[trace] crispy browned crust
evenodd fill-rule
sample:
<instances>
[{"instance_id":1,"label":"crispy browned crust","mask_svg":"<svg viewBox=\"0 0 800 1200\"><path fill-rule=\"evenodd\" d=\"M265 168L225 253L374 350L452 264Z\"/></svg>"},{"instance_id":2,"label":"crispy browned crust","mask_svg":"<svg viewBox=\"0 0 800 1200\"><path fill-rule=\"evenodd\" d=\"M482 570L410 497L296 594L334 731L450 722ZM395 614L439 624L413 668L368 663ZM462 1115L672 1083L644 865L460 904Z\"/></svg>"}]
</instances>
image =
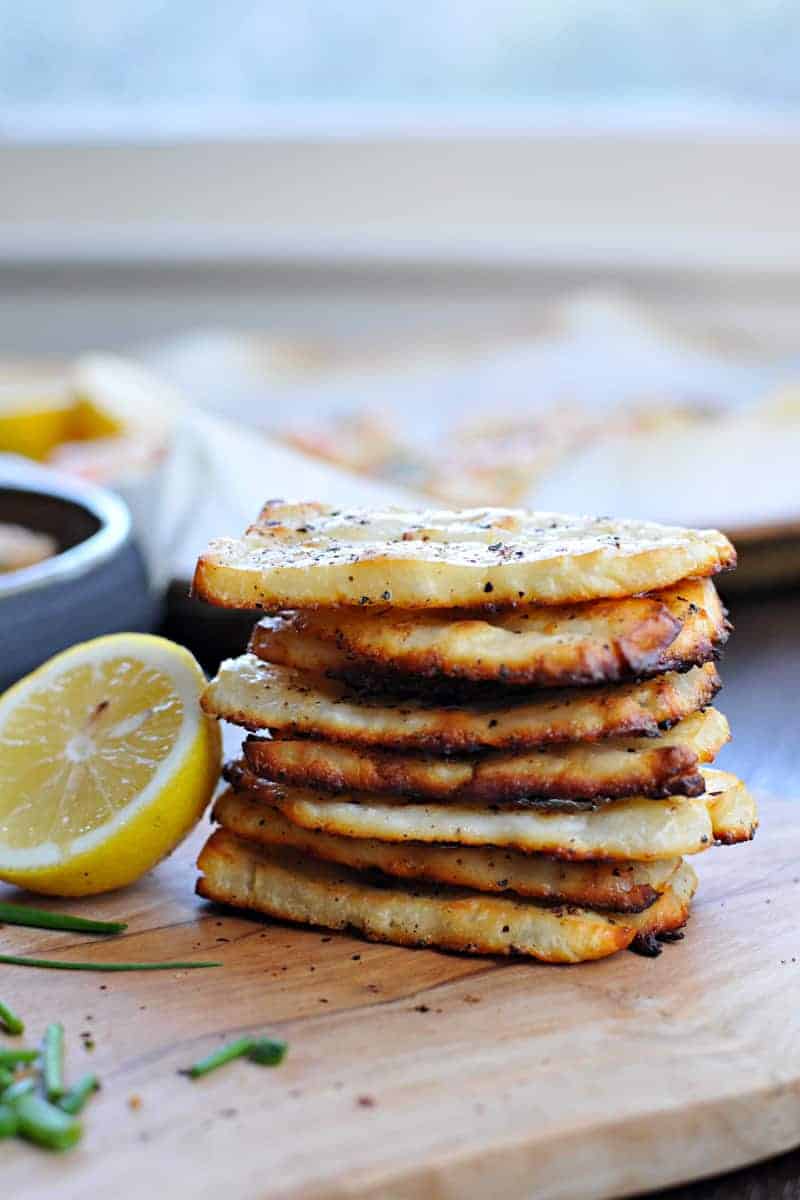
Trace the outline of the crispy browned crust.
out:
<instances>
[{"instance_id":1,"label":"crispy browned crust","mask_svg":"<svg viewBox=\"0 0 800 1200\"><path fill-rule=\"evenodd\" d=\"M651 747L626 760L624 777L600 771L593 778L561 768L555 776L544 774L542 762L521 754L513 764L473 763L458 759L436 760L375 749L357 749L342 745L289 740L266 741L249 738L244 747L246 760L254 772L265 779L302 787L322 788L330 792L365 791L434 799L511 800L535 796L582 800L639 794L658 797L672 794L699 795L703 790L702 776L695 770L696 756L685 747L655 748Z\"/></svg>"},{"instance_id":2,"label":"crispy browned crust","mask_svg":"<svg viewBox=\"0 0 800 1200\"><path fill-rule=\"evenodd\" d=\"M322 787L326 790L384 792L427 798L496 801L517 799L534 796L584 800L632 795L665 796L675 794L700 795L705 785L698 764L711 761L729 736L727 721L713 708L690 716L656 739L610 739L593 743L571 743L519 753L489 752L477 757L439 757L312 741L267 740L249 737L244 745L245 760L256 775L298 786Z\"/></svg>"},{"instance_id":3,"label":"crispy browned crust","mask_svg":"<svg viewBox=\"0 0 800 1200\"><path fill-rule=\"evenodd\" d=\"M735 550L719 531L672 528L646 523L507 509L343 511L319 504L294 504L270 501L242 539L219 539L198 560L194 581L194 594L218 606L275 612L289 608L307 609L392 603L395 608L482 608L523 603L560 604L633 595L665 587L688 576L707 576L736 565Z\"/></svg>"},{"instance_id":4,"label":"crispy browned crust","mask_svg":"<svg viewBox=\"0 0 800 1200\"><path fill-rule=\"evenodd\" d=\"M266 663L249 654L222 664L218 675L207 688L200 702L206 712L255 732L266 729L281 737L311 737L332 742L449 753L467 753L484 749L520 749L563 742L589 742L608 737L640 734L654 737L693 712L710 704L720 687L719 675L711 662L686 673L670 672L650 679L600 687L527 693L460 707L427 704L418 699L364 694L339 681L315 674Z\"/></svg>"},{"instance_id":5,"label":"crispy browned crust","mask_svg":"<svg viewBox=\"0 0 800 1200\"><path fill-rule=\"evenodd\" d=\"M676 905L688 915L693 887L693 871L684 865L676 875L674 884L646 914L606 914L572 906L550 907L506 895L493 896L464 889L381 880L283 848L258 847L219 829L207 842L197 863L204 876L197 882L197 893L210 900L253 910L278 919L358 933L369 939L405 946L421 946L475 954L518 954L553 963L573 963L605 957L631 944L642 931L660 929L662 920L674 927Z\"/></svg>"},{"instance_id":6,"label":"crispy browned crust","mask_svg":"<svg viewBox=\"0 0 800 1200\"><path fill-rule=\"evenodd\" d=\"M759 824L758 810L755 802L743 782L724 772L706 770L707 794L714 833L714 840L716 845L733 845L752 840L756 834Z\"/></svg>"},{"instance_id":7,"label":"crispy browned crust","mask_svg":"<svg viewBox=\"0 0 800 1200\"><path fill-rule=\"evenodd\" d=\"M652 942L660 939L675 940L668 935L674 935L684 928L690 916L691 902L696 891L698 883L697 875L688 863L682 863L659 899L648 909L632 917L625 918L635 925L637 933L629 948L654 956Z\"/></svg>"},{"instance_id":8,"label":"crispy browned crust","mask_svg":"<svg viewBox=\"0 0 800 1200\"><path fill-rule=\"evenodd\" d=\"M681 623L658 598L637 597L547 608L532 606L490 614L474 614L446 610L435 613L394 612L390 609L376 612L334 610L298 613L294 621L297 631L336 645L345 654L370 661L382 669L392 668L420 676L443 674L477 681L494 679L519 685L560 686L597 683L639 674L654 665L681 631Z\"/></svg>"},{"instance_id":9,"label":"crispy browned crust","mask_svg":"<svg viewBox=\"0 0 800 1200\"><path fill-rule=\"evenodd\" d=\"M689 666L699 665L719 656L730 635L733 627L714 583L709 579L697 580L686 580L661 593L673 616L681 622L681 629L676 638L660 656L654 670L684 670Z\"/></svg>"},{"instance_id":10,"label":"crispy browned crust","mask_svg":"<svg viewBox=\"0 0 800 1200\"><path fill-rule=\"evenodd\" d=\"M197 863L203 874L195 886L198 894L207 899L252 910L277 919L357 934L372 940L408 947L425 947L475 954L518 954L553 963L573 963L606 957L630 945L638 932L620 917L603 916L590 910L549 909L531 902L432 885L408 884L398 880L384 884L344 867L314 860L285 849L258 847L219 829L208 841Z\"/></svg>"},{"instance_id":11,"label":"crispy browned crust","mask_svg":"<svg viewBox=\"0 0 800 1200\"><path fill-rule=\"evenodd\" d=\"M684 671L717 657L731 632L726 613L712 580L695 578L647 597L546 608L529 606L515 611L481 615L454 612L420 613L387 609L363 612L347 609L293 613L262 621L252 631L250 651L267 662L324 673L363 688L437 696L448 680L465 690L453 693L454 700L470 699L469 686L573 687L654 675L669 670ZM526 623L536 631L526 636Z\"/></svg>"},{"instance_id":12,"label":"crispy browned crust","mask_svg":"<svg viewBox=\"0 0 800 1200\"><path fill-rule=\"evenodd\" d=\"M241 839L263 845L285 845L305 854L360 870L376 870L405 879L415 879L495 893L509 891L528 898L621 912L640 912L650 907L666 889L682 861L678 858L645 862L567 862L548 856L492 847L454 847L350 838L305 829L292 823L256 793L230 791L226 791L215 803L213 819Z\"/></svg>"}]
</instances>

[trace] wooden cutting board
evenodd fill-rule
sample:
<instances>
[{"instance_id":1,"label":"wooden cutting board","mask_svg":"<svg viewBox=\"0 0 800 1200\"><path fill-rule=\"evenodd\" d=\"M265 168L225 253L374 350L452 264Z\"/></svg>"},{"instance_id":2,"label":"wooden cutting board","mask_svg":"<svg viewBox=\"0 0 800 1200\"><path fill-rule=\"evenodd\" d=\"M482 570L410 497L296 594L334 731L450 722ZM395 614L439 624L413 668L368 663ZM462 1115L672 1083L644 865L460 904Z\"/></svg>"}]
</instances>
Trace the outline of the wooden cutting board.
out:
<instances>
[{"instance_id":1,"label":"wooden cutting board","mask_svg":"<svg viewBox=\"0 0 800 1200\"><path fill-rule=\"evenodd\" d=\"M774 801L763 806L762 830L753 845L703 855L699 899L685 939L653 960L626 953L596 964L558 968L401 949L219 913L193 897L194 861L202 832L142 884L120 895L66 908L131 920L128 934L106 942L5 926L0 933L3 950L84 959L219 957L221 970L143 975L70 974L1 967L0 994L25 1015L32 1043L50 1019L67 1025L69 1076L95 1069L105 1086L87 1111L85 1142L68 1155L53 1156L13 1141L2 1148L4 1193L15 1198L155 1197L245 1200L269 1197L482 1198L623 1196L735 1167L800 1143L800 806ZM274 1071L239 1061L196 1083L176 1072L223 1041L245 1031L276 1031L292 1045L286 1064Z\"/></svg>"}]
</instances>

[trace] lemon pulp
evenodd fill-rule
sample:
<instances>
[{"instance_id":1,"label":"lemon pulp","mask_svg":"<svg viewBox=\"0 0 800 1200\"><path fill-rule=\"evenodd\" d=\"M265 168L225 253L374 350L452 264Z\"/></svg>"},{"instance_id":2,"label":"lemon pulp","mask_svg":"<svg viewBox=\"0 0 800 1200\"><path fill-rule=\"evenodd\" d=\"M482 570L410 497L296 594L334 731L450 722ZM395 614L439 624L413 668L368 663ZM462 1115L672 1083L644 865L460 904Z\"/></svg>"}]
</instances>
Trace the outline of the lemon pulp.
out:
<instances>
[{"instance_id":1,"label":"lemon pulp","mask_svg":"<svg viewBox=\"0 0 800 1200\"><path fill-rule=\"evenodd\" d=\"M0 877L43 890L80 894L130 882L170 850L200 816L213 791L219 771L220 734L199 711L198 700L205 678L189 653L163 639L138 635L117 635L84 644L56 658L5 694L0 701Z\"/></svg>"}]
</instances>

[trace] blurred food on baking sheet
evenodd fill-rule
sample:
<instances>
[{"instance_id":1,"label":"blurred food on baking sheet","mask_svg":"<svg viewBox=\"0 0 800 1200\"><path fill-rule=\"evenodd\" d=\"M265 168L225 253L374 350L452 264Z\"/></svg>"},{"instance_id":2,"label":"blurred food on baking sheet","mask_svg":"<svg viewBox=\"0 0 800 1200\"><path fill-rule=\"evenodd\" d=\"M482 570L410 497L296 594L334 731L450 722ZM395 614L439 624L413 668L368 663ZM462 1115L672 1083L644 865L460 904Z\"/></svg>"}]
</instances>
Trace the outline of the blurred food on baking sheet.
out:
<instances>
[{"instance_id":1,"label":"blurred food on baking sheet","mask_svg":"<svg viewBox=\"0 0 800 1200\"><path fill-rule=\"evenodd\" d=\"M314 495L372 506L429 497L454 506L497 504L566 511L620 514L680 524L718 527L760 551L743 558L740 581L784 579L800 573L800 492L795 479L800 456L800 356L700 328L676 331L663 317L626 301L592 294L550 307L509 331L423 341L402 333L383 341L201 331L131 350L129 356L85 355L69 365L3 368L0 383L0 448L115 488L127 501L156 586L186 577L198 548L214 533L224 513L229 524L244 524L266 495Z\"/></svg>"},{"instance_id":2,"label":"blurred food on baking sheet","mask_svg":"<svg viewBox=\"0 0 800 1200\"><path fill-rule=\"evenodd\" d=\"M523 325L512 334L412 343L400 333L390 344L341 343L229 333L196 334L147 350L147 361L207 408L256 426L295 449L358 473L457 505L510 504L578 511L605 511L679 523L717 525L741 538L800 527L800 495L793 466L800 454L800 355L776 352L719 330L713 320L690 336L644 308L612 297L589 295L555 306L525 334Z\"/></svg>"}]
</instances>

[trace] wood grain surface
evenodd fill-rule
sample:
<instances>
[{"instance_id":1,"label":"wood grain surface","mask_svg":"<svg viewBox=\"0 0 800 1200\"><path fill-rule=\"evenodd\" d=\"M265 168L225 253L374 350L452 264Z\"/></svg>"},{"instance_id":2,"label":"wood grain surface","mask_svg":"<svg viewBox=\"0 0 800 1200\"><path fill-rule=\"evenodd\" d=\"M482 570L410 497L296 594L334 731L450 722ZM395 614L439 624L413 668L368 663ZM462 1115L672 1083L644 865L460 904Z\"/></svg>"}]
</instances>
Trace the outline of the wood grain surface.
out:
<instances>
[{"instance_id":1,"label":"wood grain surface","mask_svg":"<svg viewBox=\"0 0 800 1200\"><path fill-rule=\"evenodd\" d=\"M756 843L703 856L699 899L685 939L653 960L628 953L594 964L563 968L399 949L223 913L194 898L194 859L205 827L140 885L116 896L63 908L130 919L129 933L107 942L6 926L0 935L3 950L80 959L219 957L220 970L145 975L71 975L2 966L0 995L25 1015L32 1043L50 1020L61 1018L67 1028L69 1076L96 1069L105 1086L87 1110L85 1141L69 1155L51 1156L17 1142L3 1144L4 1189L15 1198L233 1197L581 1197L623 1196L740 1166L800 1143L800 807L768 800ZM244 1031L280 1032L292 1045L287 1062L275 1070L238 1062L193 1083L177 1072L225 1040Z\"/></svg>"}]
</instances>

